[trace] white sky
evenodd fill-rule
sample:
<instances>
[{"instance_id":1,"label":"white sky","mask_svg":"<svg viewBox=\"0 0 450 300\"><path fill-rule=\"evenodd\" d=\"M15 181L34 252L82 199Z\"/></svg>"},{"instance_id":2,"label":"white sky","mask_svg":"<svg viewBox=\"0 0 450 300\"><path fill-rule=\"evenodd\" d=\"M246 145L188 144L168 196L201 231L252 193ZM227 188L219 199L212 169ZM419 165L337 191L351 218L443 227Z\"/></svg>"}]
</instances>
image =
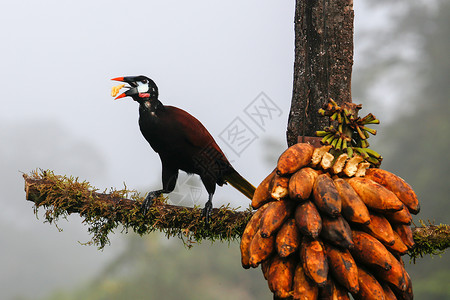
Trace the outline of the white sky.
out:
<instances>
[{"instance_id":1,"label":"white sky","mask_svg":"<svg viewBox=\"0 0 450 300\"><path fill-rule=\"evenodd\" d=\"M243 109L263 90L283 111L281 118L272 124L265 134L277 136L284 144L284 133L291 97L293 50L293 1L280 2L270 1L226 1L128 1L18 1L3 3L4 16L0 21L2 46L0 57L2 92L0 118L8 121L51 119L68 129L70 133L94 144L104 156L108 167L108 178L89 178L102 185L119 185L124 181L131 187L141 187L159 180L159 159L142 137L137 126L137 104L129 99L114 102L110 96L110 88L117 83L108 79L119 76L144 74L154 79L159 87L161 100L165 103L181 107L200 119L215 137L236 117L243 114ZM257 144L237 159L232 157L238 170L242 170L249 159L254 159L253 169L259 157L250 152L257 152ZM231 152L222 145L225 153ZM252 181L260 180L255 175Z\"/></svg>"}]
</instances>

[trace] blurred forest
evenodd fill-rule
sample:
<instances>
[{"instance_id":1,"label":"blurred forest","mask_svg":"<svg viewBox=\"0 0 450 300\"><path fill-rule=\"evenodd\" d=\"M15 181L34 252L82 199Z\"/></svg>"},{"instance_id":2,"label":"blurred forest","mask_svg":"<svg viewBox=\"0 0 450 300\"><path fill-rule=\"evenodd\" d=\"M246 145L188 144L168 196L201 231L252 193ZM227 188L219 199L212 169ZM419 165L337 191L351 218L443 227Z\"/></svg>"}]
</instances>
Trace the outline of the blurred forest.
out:
<instances>
[{"instance_id":1,"label":"blurred forest","mask_svg":"<svg viewBox=\"0 0 450 300\"><path fill-rule=\"evenodd\" d=\"M392 30L384 35L386 41L382 49L374 48L362 55L371 55L373 64L360 71L362 78L356 78L353 82L357 89L354 93L356 99L365 99L369 102L363 108L368 108L381 118L383 114L374 107L378 98L392 95L368 95L363 91L370 91L370 85L383 80L391 74L398 76L390 79L397 87L399 102L395 109L401 117L394 117L387 126L380 128L378 136L372 140L372 146L381 152L385 158L382 167L402 176L413 186L421 202L421 213L414 217L415 225L420 226L418 220L449 224L450 220L448 213L450 187L449 183L450 155L447 150L450 145L450 122L448 116L450 112L450 85L448 73L450 69L450 1L436 1L426 2L414 1L402 9L400 4L390 4L402 13L397 15ZM427 257L417 260L415 264L407 264L407 270L412 277L415 299L450 299L450 255L446 253L439 257ZM419 46L417 53L409 53L407 48L414 44ZM412 107L401 103L402 98L413 104ZM375 6L389 5L386 1L382 1Z\"/></svg>"},{"instance_id":2,"label":"blurred forest","mask_svg":"<svg viewBox=\"0 0 450 300\"><path fill-rule=\"evenodd\" d=\"M353 75L353 102L363 103L363 113L372 112L383 121L386 115L390 116L389 121L377 127L379 134L371 140L372 147L385 156L382 167L404 177L415 189L421 201L421 211L415 222L420 219L433 221L437 223L450 223L447 213L448 206L450 162L448 148L450 144L450 122L448 116L450 112L450 85L448 73L450 69L450 3L446 1L414 1L398 3L379 1L372 8L381 9L390 15L390 26L382 30L371 28L357 37L363 46L355 58L364 57L365 64L355 69ZM238 242L227 244L205 242L188 250L179 239L168 239L158 233L141 238L131 233L125 236L125 244L120 254L111 259L95 277L87 276L83 279L76 279L73 287L56 289L50 296L42 298L48 300L91 299L272 299L271 295L259 269L245 270L241 268ZM450 254L445 254L440 257L427 257L407 266L413 280L415 299L450 299ZM271 164L285 146L268 139L267 156ZM387 86L396 93L385 96L379 87ZM378 36L376 45L371 39L374 35ZM399 104L391 107L386 101ZM386 106L393 110L386 114ZM402 104L402 99L408 99L407 104ZM15 299L37 299L23 297Z\"/></svg>"}]
</instances>

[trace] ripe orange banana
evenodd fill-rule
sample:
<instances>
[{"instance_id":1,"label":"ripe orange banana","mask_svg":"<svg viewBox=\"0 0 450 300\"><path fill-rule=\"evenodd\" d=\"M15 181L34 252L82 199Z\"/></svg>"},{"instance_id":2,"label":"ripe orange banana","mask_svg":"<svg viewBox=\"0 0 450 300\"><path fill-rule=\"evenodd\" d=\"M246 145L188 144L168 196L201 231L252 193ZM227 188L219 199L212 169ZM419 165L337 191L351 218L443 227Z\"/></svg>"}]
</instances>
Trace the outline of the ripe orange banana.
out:
<instances>
[{"instance_id":1,"label":"ripe orange banana","mask_svg":"<svg viewBox=\"0 0 450 300\"><path fill-rule=\"evenodd\" d=\"M302 264L306 275L316 283L319 287L324 286L327 280L328 270L328 264L325 252L324 251L323 244L318 240L312 240L308 237L304 237L301 244L301 248L300 255Z\"/></svg>"},{"instance_id":2,"label":"ripe orange banana","mask_svg":"<svg viewBox=\"0 0 450 300\"><path fill-rule=\"evenodd\" d=\"M270 257L262 262L261 263L261 269L264 277L267 281L268 278L270 266L273 259L273 257Z\"/></svg>"},{"instance_id":3,"label":"ripe orange banana","mask_svg":"<svg viewBox=\"0 0 450 300\"><path fill-rule=\"evenodd\" d=\"M347 290L354 294L359 291L358 276L358 270L355 262L349 251L345 249L338 248L325 244L325 247L330 271L337 282L344 286Z\"/></svg>"},{"instance_id":4,"label":"ripe orange banana","mask_svg":"<svg viewBox=\"0 0 450 300\"><path fill-rule=\"evenodd\" d=\"M262 217L260 227L260 232L262 237L268 237L273 235L283 224L286 219L292 214L294 203L293 201L285 200L270 202Z\"/></svg>"},{"instance_id":5,"label":"ripe orange banana","mask_svg":"<svg viewBox=\"0 0 450 300\"><path fill-rule=\"evenodd\" d=\"M395 294L395 298L392 299L407 300L413 300L414 297L413 292L411 279L409 275L404 268L403 260L402 262L400 259L400 263L403 267L403 271L404 271L403 275L405 280L406 288L405 286L404 290L400 290L397 286L390 284L389 285L390 288L392 293Z\"/></svg>"},{"instance_id":6,"label":"ripe orange banana","mask_svg":"<svg viewBox=\"0 0 450 300\"><path fill-rule=\"evenodd\" d=\"M338 174L342 172L348 159L348 154L346 153L342 153L344 154L339 155L334 162L331 170L333 174Z\"/></svg>"},{"instance_id":7,"label":"ripe orange banana","mask_svg":"<svg viewBox=\"0 0 450 300\"><path fill-rule=\"evenodd\" d=\"M311 162L312 154L313 156L314 147L307 143L299 143L290 147L282 153L278 160L277 167L277 173L280 175L285 175L294 173L301 168L307 165Z\"/></svg>"},{"instance_id":8,"label":"ripe orange banana","mask_svg":"<svg viewBox=\"0 0 450 300\"><path fill-rule=\"evenodd\" d=\"M342 205L342 201L340 196L334 184L334 181L326 174L322 174L317 177L313 187L314 202L319 210L325 213L330 216L335 217L340 214Z\"/></svg>"},{"instance_id":9,"label":"ripe orange banana","mask_svg":"<svg viewBox=\"0 0 450 300\"><path fill-rule=\"evenodd\" d=\"M413 300L414 296L413 294L412 283L411 279L408 273L405 270L404 275L406 282L407 287L404 292L399 290L394 287L395 292L393 292L397 294L397 299L406 300Z\"/></svg>"},{"instance_id":10,"label":"ripe orange banana","mask_svg":"<svg viewBox=\"0 0 450 300\"><path fill-rule=\"evenodd\" d=\"M346 249L353 247L352 232L350 227L343 217L339 215L338 217L334 218L329 217L323 214L322 221L322 230L320 236L325 240L333 244Z\"/></svg>"},{"instance_id":11,"label":"ripe orange banana","mask_svg":"<svg viewBox=\"0 0 450 300\"><path fill-rule=\"evenodd\" d=\"M385 212L389 212L398 211L403 208L403 203L399 200L395 194L386 188L379 184L365 177L354 177L349 179L348 178L348 182L357 193L365 204L368 207L378 211Z\"/></svg>"},{"instance_id":12,"label":"ripe orange banana","mask_svg":"<svg viewBox=\"0 0 450 300\"><path fill-rule=\"evenodd\" d=\"M364 269L358 266L359 284L359 292L353 296L358 300L385 300L384 294L384 290L374 276L369 273Z\"/></svg>"},{"instance_id":13,"label":"ripe orange banana","mask_svg":"<svg viewBox=\"0 0 450 300\"><path fill-rule=\"evenodd\" d=\"M288 298L292 289L294 275L295 265L294 257L282 258L276 255L272 260L269 270L268 279L268 284L270 289L277 297L282 298Z\"/></svg>"},{"instance_id":14,"label":"ripe orange banana","mask_svg":"<svg viewBox=\"0 0 450 300\"><path fill-rule=\"evenodd\" d=\"M343 287L340 285L336 283L335 285L331 299L336 300L350 300L350 297L347 290Z\"/></svg>"},{"instance_id":15,"label":"ripe orange banana","mask_svg":"<svg viewBox=\"0 0 450 300\"><path fill-rule=\"evenodd\" d=\"M327 170L331 168L334 161L335 161L335 156L328 152L326 154L325 152L320 163L320 167L324 170Z\"/></svg>"},{"instance_id":16,"label":"ripe orange banana","mask_svg":"<svg viewBox=\"0 0 450 300\"><path fill-rule=\"evenodd\" d=\"M403 224L410 225L412 221L412 217L407 207L405 206L400 210L399 211L390 213L386 213L385 216L391 224Z\"/></svg>"},{"instance_id":17,"label":"ripe orange banana","mask_svg":"<svg viewBox=\"0 0 450 300\"><path fill-rule=\"evenodd\" d=\"M269 187L273 179L276 174L276 169L274 169L258 186L255 191L254 195L252 199L252 208L257 209L266 203L273 200L271 197L271 191Z\"/></svg>"},{"instance_id":18,"label":"ripe orange banana","mask_svg":"<svg viewBox=\"0 0 450 300\"><path fill-rule=\"evenodd\" d=\"M249 262L252 267L256 268L259 264L270 256L274 252L275 246L275 236L264 238L261 235L261 229L259 229L253 238L250 244L249 253L250 257Z\"/></svg>"},{"instance_id":19,"label":"ripe orange banana","mask_svg":"<svg viewBox=\"0 0 450 300\"><path fill-rule=\"evenodd\" d=\"M405 272L403 265L394 257L395 256L388 251L389 259L390 259L392 268L388 271L380 269L374 270L376 274L377 278L378 278L391 284L393 288L397 291L405 292L408 288L407 278L405 276L406 270Z\"/></svg>"},{"instance_id":20,"label":"ripe orange banana","mask_svg":"<svg viewBox=\"0 0 450 300\"><path fill-rule=\"evenodd\" d=\"M310 237L314 239L317 239L321 231L322 227L322 220L320 215L317 209L314 204L309 200L308 200L298 205L295 212L295 216L296 224L302 234Z\"/></svg>"},{"instance_id":21,"label":"ripe orange banana","mask_svg":"<svg viewBox=\"0 0 450 300\"><path fill-rule=\"evenodd\" d=\"M419 202L415 193L409 184L405 182L402 178L392 173L385 170L373 168L368 170L367 171L365 177L369 178L378 183L384 186L390 190L407 206L411 213L416 214L420 211L420 207Z\"/></svg>"},{"instance_id":22,"label":"ripe orange banana","mask_svg":"<svg viewBox=\"0 0 450 300\"><path fill-rule=\"evenodd\" d=\"M360 263L377 268L385 270L391 270L391 260L389 251L375 238L368 234L360 231L352 231L354 245L353 249L350 249L350 252L355 260Z\"/></svg>"},{"instance_id":23,"label":"ripe orange banana","mask_svg":"<svg viewBox=\"0 0 450 300\"><path fill-rule=\"evenodd\" d=\"M396 232L400 237L403 242L408 248L409 249L411 249L415 244L413 237L412 230L410 226L408 225L402 224L398 224L394 226L394 229Z\"/></svg>"},{"instance_id":24,"label":"ripe orange banana","mask_svg":"<svg viewBox=\"0 0 450 300\"><path fill-rule=\"evenodd\" d=\"M311 161L311 165L315 167L316 166L321 163L323 156L331 149L331 145L326 145L328 146L324 146L317 148L314 149L313 154Z\"/></svg>"},{"instance_id":25,"label":"ripe orange banana","mask_svg":"<svg viewBox=\"0 0 450 300\"><path fill-rule=\"evenodd\" d=\"M396 231L393 231L394 235L395 241L393 245L385 245L386 248L390 251L396 254L403 255L407 253L408 249L408 248L403 242L399 235L398 235Z\"/></svg>"},{"instance_id":26,"label":"ripe orange banana","mask_svg":"<svg viewBox=\"0 0 450 300\"><path fill-rule=\"evenodd\" d=\"M291 199L305 200L308 199L312 191L314 183L319 173L314 169L307 167L302 168L293 175L291 177L289 181L289 195Z\"/></svg>"},{"instance_id":27,"label":"ripe orange banana","mask_svg":"<svg viewBox=\"0 0 450 300\"><path fill-rule=\"evenodd\" d=\"M405 264L401 258L402 257L396 256L393 254L402 267L403 269L403 275L405 280L406 286L405 290L401 290L396 286L391 284L391 288L394 293L397 297L397 299L406 300L411 300L414 298L413 294L412 283L411 279L405 268Z\"/></svg>"},{"instance_id":28,"label":"ripe orange banana","mask_svg":"<svg viewBox=\"0 0 450 300\"><path fill-rule=\"evenodd\" d=\"M358 171L358 167L359 165L364 159L362 156L358 155L352 155L354 156L347 161L345 166L343 172L346 176L351 177L355 176L356 172Z\"/></svg>"},{"instance_id":29,"label":"ripe orange banana","mask_svg":"<svg viewBox=\"0 0 450 300\"><path fill-rule=\"evenodd\" d=\"M260 209L256 211L247 224L245 229L241 238L240 248L241 252L241 260L243 268L248 269L250 266L250 257L249 252L250 244L254 236L259 228L261 218L264 212L268 205L269 204L264 204Z\"/></svg>"},{"instance_id":30,"label":"ripe orange banana","mask_svg":"<svg viewBox=\"0 0 450 300\"><path fill-rule=\"evenodd\" d=\"M356 223L362 224L366 224L370 223L370 219L369 212L366 205L364 203L348 182L341 178L334 179L334 183L342 200L342 214L346 220Z\"/></svg>"},{"instance_id":31,"label":"ripe orange banana","mask_svg":"<svg viewBox=\"0 0 450 300\"><path fill-rule=\"evenodd\" d=\"M371 220L369 224L362 226L364 230L383 243L389 245L393 245L395 241L393 230L389 222L383 215L372 212L371 211L370 216Z\"/></svg>"},{"instance_id":32,"label":"ripe orange banana","mask_svg":"<svg viewBox=\"0 0 450 300\"><path fill-rule=\"evenodd\" d=\"M397 300L397 298L394 293L391 289L387 283L383 282L384 283L380 283L383 289L385 298L387 300Z\"/></svg>"},{"instance_id":33,"label":"ripe orange banana","mask_svg":"<svg viewBox=\"0 0 450 300\"><path fill-rule=\"evenodd\" d=\"M295 252L299 247L301 238L299 230L296 224L295 219L288 219L282 226L278 232L276 236L276 250L280 257L286 257Z\"/></svg>"},{"instance_id":34,"label":"ripe orange banana","mask_svg":"<svg viewBox=\"0 0 450 300\"><path fill-rule=\"evenodd\" d=\"M286 197L289 193L288 187L289 185L289 177L284 177L277 174L274 177L270 186L271 190L271 197L274 199L279 200L282 198Z\"/></svg>"},{"instance_id":35,"label":"ripe orange banana","mask_svg":"<svg viewBox=\"0 0 450 300\"><path fill-rule=\"evenodd\" d=\"M295 269L293 287L293 300L317 300L319 291L317 284L308 277L305 273L303 268L302 263L299 263Z\"/></svg>"},{"instance_id":36,"label":"ripe orange banana","mask_svg":"<svg viewBox=\"0 0 450 300\"><path fill-rule=\"evenodd\" d=\"M342 300L350 300L348 293L348 291L334 280L331 276L329 276L325 285L325 286L320 288L319 291L319 299L323 299Z\"/></svg>"}]
</instances>

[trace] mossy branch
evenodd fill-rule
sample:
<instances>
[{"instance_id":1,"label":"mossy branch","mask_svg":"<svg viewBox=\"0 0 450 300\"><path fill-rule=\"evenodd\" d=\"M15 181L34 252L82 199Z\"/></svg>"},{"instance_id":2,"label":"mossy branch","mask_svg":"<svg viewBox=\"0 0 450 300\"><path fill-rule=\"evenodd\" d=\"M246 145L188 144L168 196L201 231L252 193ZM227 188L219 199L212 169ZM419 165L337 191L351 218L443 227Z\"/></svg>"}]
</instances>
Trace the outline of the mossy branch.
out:
<instances>
[{"instance_id":1,"label":"mossy branch","mask_svg":"<svg viewBox=\"0 0 450 300\"><path fill-rule=\"evenodd\" d=\"M84 218L83 223L88 224L88 230L93 236L91 242L101 248L109 243L108 234L121 225L124 231L132 230L141 235L158 230L163 232L168 236L176 236L182 239L187 246L205 239L210 240L230 241L239 239L246 225L252 214L250 211L240 212L225 206L213 210L211 223L207 227L201 215L203 209L196 207L192 208L167 204L162 197L155 199L155 203L144 216L141 210L142 199L136 191L122 190L115 190L100 192L85 181L81 182L77 178L57 175L50 171L36 171L29 175L24 174L25 183L26 199L35 203L35 213L42 206L45 210L45 219L50 223L55 222L61 217L65 217L70 214L77 213Z\"/></svg>"},{"instance_id":2,"label":"mossy branch","mask_svg":"<svg viewBox=\"0 0 450 300\"><path fill-rule=\"evenodd\" d=\"M139 207L143 199L136 191L122 190L115 190L100 192L85 181L81 182L77 178L55 175L50 171L37 171L29 175L24 174L25 183L26 199L34 202L36 213L39 207L45 207L45 220L51 223L72 213L78 213L89 227L88 231L93 235L92 243L102 248L109 243L108 234L121 225L124 230L131 229L141 235L156 231L162 231L168 236L176 236L180 238L189 246L193 243L208 240L232 241L240 239L247 223L252 215L250 211L238 211L224 206L213 210L211 223L207 227L201 215L202 209L197 207L192 208L166 204L163 198L158 198L154 205L144 217ZM413 260L427 254L440 254L450 246L450 225L426 225L422 222L421 226L413 229L416 246L408 253Z\"/></svg>"},{"instance_id":3,"label":"mossy branch","mask_svg":"<svg viewBox=\"0 0 450 300\"><path fill-rule=\"evenodd\" d=\"M439 255L444 253L445 249L450 248L450 226L446 224L434 225L430 223L427 225L421 221L421 227L415 227L413 230L415 245L408 253L411 257L411 259L415 262L416 258L421 257L428 254L433 255Z\"/></svg>"}]
</instances>

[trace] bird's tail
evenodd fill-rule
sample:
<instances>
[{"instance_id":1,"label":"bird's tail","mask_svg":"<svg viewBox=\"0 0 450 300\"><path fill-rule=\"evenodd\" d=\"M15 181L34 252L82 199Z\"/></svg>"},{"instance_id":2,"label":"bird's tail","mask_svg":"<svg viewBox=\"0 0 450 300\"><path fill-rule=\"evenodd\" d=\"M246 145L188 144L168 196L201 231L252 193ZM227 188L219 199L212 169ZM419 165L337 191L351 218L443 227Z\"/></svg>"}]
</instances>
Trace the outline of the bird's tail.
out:
<instances>
[{"instance_id":1,"label":"bird's tail","mask_svg":"<svg viewBox=\"0 0 450 300\"><path fill-rule=\"evenodd\" d=\"M233 171L224 176L225 181L235 188L250 199L252 199L256 188L244 178L235 170L233 170Z\"/></svg>"}]
</instances>

